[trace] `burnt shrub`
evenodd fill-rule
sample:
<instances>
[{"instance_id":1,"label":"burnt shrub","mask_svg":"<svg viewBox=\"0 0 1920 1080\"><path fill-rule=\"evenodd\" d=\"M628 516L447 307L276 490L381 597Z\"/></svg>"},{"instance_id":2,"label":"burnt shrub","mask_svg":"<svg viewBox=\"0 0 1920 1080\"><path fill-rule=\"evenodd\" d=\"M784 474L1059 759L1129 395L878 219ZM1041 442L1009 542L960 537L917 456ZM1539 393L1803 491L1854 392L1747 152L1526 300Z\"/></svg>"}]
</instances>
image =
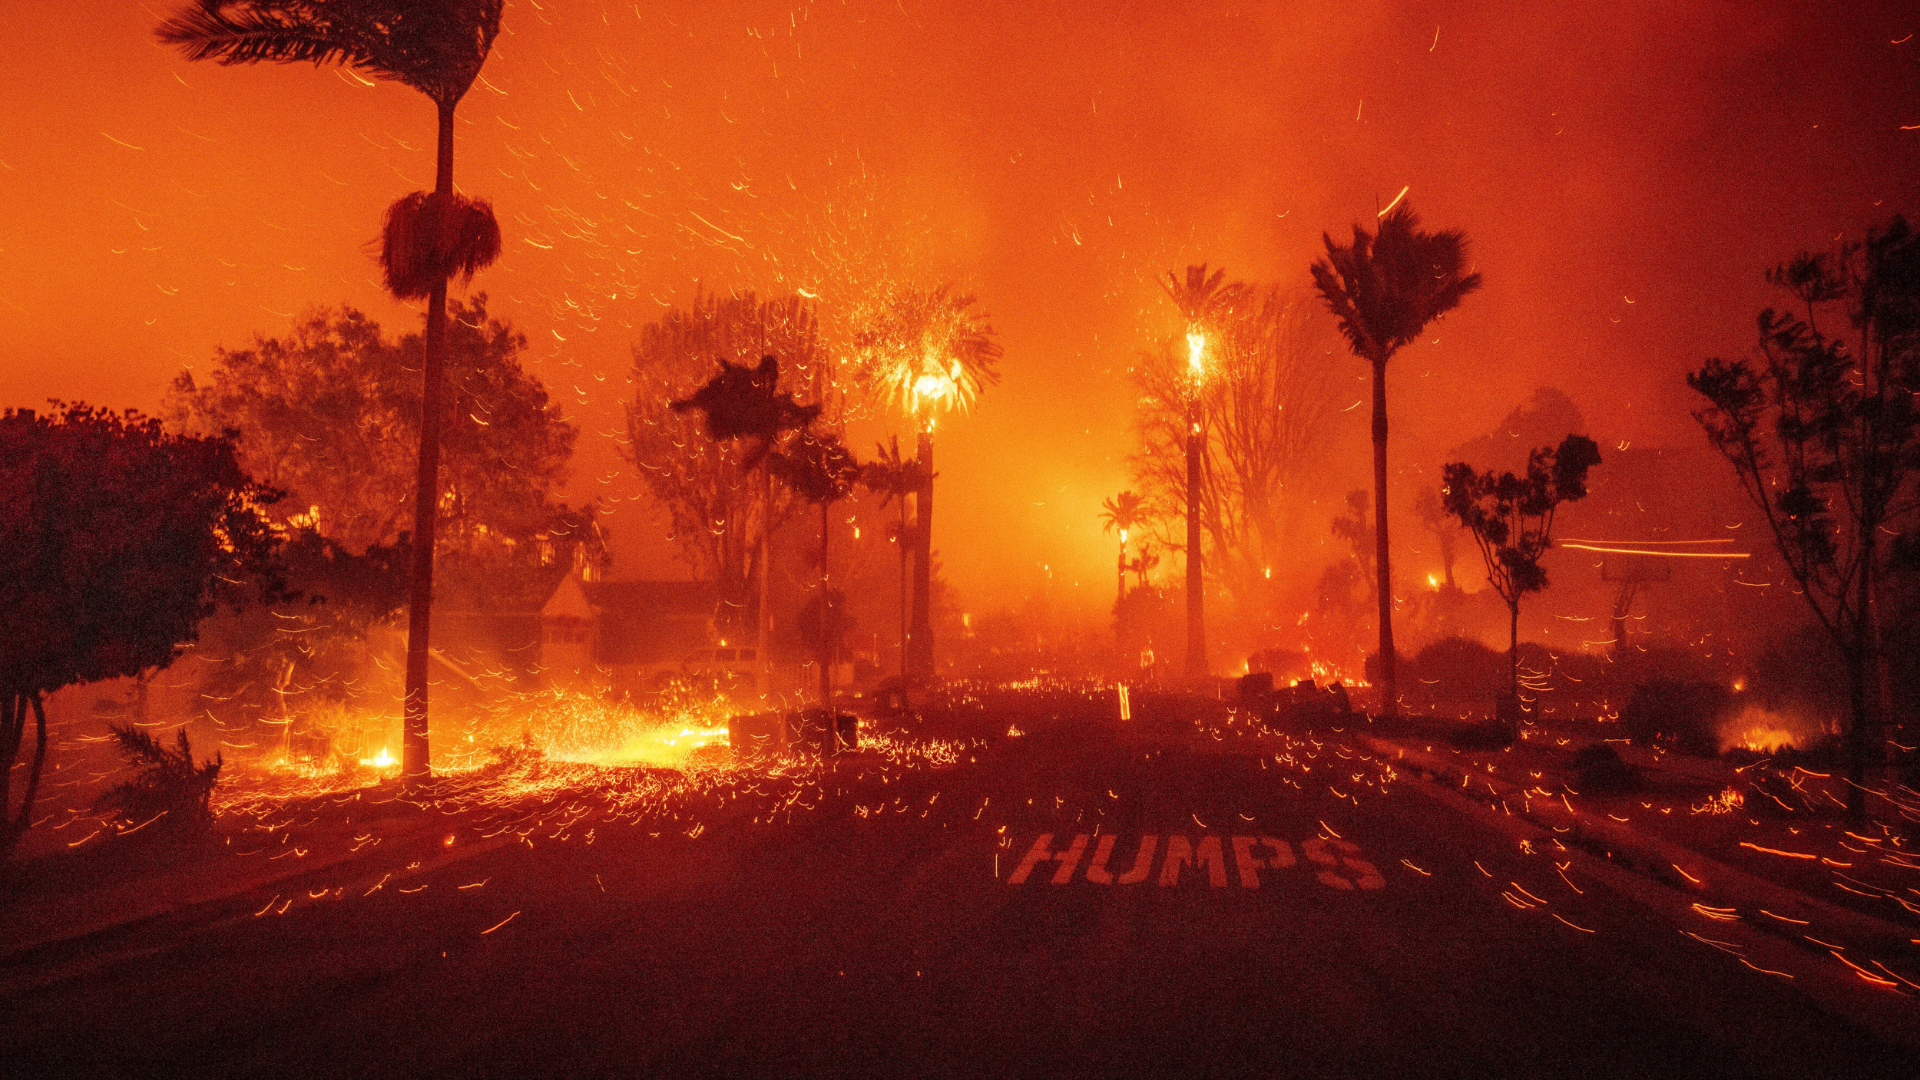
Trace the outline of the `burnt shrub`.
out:
<instances>
[{"instance_id":1,"label":"burnt shrub","mask_svg":"<svg viewBox=\"0 0 1920 1080\"><path fill-rule=\"evenodd\" d=\"M1583 748L1575 754L1572 760L1574 775L1573 781L1583 793L1617 792L1630 789L1637 784L1638 777L1633 767L1623 760L1614 748L1604 743L1594 743Z\"/></svg>"},{"instance_id":2,"label":"burnt shrub","mask_svg":"<svg viewBox=\"0 0 1920 1080\"><path fill-rule=\"evenodd\" d=\"M1489 648L1477 640L1455 637L1432 642L1413 656L1401 656L1397 662L1398 688L1403 706L1414 712L1436 714L1487 713L1492 707L1495 695L1505 689L1509 678L1507 653ZM1376 655L1368 654L1365 673L1377 686L1380 676Z\"/></svg>"},{"instance_id":3,"label":"burnt shrub","mask_svg":"<svg viewBox=\"0 0 1920 1080\"><path fill-rule=\"evenodd\" d=\"M1685 753L1706 757L1717 756L1720 748L1719 724L1732 712L1733 693L1719 683L1696 681L1657 680L1637 684L1619 715L1625 733L1639 746L1665 746Z\"/></svg>"}]
</instances>

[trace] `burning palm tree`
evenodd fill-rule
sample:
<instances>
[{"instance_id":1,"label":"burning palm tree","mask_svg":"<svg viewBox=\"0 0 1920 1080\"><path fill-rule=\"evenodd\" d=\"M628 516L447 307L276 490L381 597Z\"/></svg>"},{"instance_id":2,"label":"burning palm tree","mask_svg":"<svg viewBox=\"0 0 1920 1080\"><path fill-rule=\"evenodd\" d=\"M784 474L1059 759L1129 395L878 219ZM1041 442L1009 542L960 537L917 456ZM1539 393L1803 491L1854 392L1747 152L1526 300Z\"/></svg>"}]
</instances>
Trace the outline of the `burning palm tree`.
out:
<instances>
[{"instance_id":1,"label":"burning palm tree","mask_svg":"<svg viewBox=\"0 0 1920 1080\"><path fill-rule=\"evenodd\" d=\"M1450 311L1483 283L1479 273L1466 274L1466 238L1458 229L1431 233L1420 230L1418 219L1405 203L1383 213L1376 235L1354 225L1352 244L1342 247L1323 234L1328 256L1310 267L1315 285L1348 340L1352 353L1372 365L1372 424L1379 649L1382 678L1381 710L1388 715L1397 712L1386 494L1386 365L1397 351L1417 338L1428 323Z\"/></svg>"},{"instance_id":2,"label":"burning palm tree","mask_svg":"<svg viewBox=\"0 0 1920 1080\"><path fill-rule=\"evenodd\" d=\"M909 289L890 300L857 339L860 378L874 396L888 402L913 420L918 434L917 458L921 485L916 494L916 567L909 646L912 672L923 677L933 672L933 648L930 611L931 583L932 437L938 415L957 408L965 412L983 388L998 381L993 366L1003 353L985 316L973 308L975 296L955 294L950 283L932 291Z\"/></svg>"},{"instance_id":3,"label":"burning palm tree","mask_svg":"<svg viewBox=\"0 0 1920 1080\"><path fill-rule=\"evenodd\" d=\"M1101 517L1104 533L1119 532L1118 567L1118 588L1116 604L1125 598L1126 553L1130 530L1147 519L1145 501L1137 494L1129 490L1103 501Z\"/></svg>"},{"instance_id":4,"label":"burning palm tree","mask_svg":"<svg viewBox=\"0 0 1920 1080\"><path fill-rule=\"evenodd\" d=\"M1209 274L1207 265L1187 266L1184 281L1171 272L1163 286L1186 322L1189 369L1186 399L1187 535L1187 636L1186 673L1190 678L1207 674L1204 621L1204 577L1200 491L1205 438L1201 413L1201 392L1207 375L1206 354L1209 330L1247 294L1247 287L1239 283L1225 283L1224 268Z\"/></svg>"},{"instance_id":5,"label":"burning palm tree","mask_svg":"<svg viewBox=\"0 0 1920 1080\"><path fill-rule=\"evenodd\" d=\"M898 517L894 538L899 548L901 683L901 707L905 712L908 675L908 571L910 550L916 548L906 514L907 496L922 489L922 480L918 461L902 457L898 437L894 435L887 444L876 445L876 457L863 467L862 483L871 491L883 495L883 508L889 500L898 504Z\"/></svg>"},{"instance_id":6,"label":"burning palm tree","mask_svg":"<svg viewBox=\"0 0 1920 1080\"><path fill-rule=\"evenodd\" d=\"M498 32L505 0L200 0L164 21L156 31L162 42L179 47L190 60L212 60L223 65L261 63L338 63L415 88L434 102L438 116L436 187L432 193L415 192L390 207L383 233L382 262L389 290L402 299L428 299L421 432L415 502L414 552L403 729L403 774L412 780L428 775L427 676L442 402L441 386L447 346L445 306L448 280L457 275L467 279L499 257L501 236L489 203L457 195L453 189L453 122L456 106L478 76Z\"/></svg>"}]
</instances>

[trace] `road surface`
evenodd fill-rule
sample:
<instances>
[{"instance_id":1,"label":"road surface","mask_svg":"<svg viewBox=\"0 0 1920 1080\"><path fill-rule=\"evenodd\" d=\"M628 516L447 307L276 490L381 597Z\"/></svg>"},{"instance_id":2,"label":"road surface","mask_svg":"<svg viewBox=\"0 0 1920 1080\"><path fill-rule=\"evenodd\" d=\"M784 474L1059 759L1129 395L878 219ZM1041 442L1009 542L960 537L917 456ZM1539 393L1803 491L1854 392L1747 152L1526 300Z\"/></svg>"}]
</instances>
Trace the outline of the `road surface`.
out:
<instances>
[{"instance_id":1,"label":"road surface","mask_svg":"<svg viewBox=\"0 0 1920 1080\"><path fill-rule=\"evenodd\" d=\"M1875 1034L1704 924L1681 924L1625 894L1588 858L1519 839L1365 756L1332 730L1264 736L1196 728L1165 702L1134 700L1134 720L1119 723L1110 697L1036 694L983 703L985 720L1015 729L944 768L876 770L845 760L804 789L696 824L550 814L484 840L473 822L439 827L273 889L12 958L0 980L0 1059L8 1076L998 1076L1911 1077L1914 1053Z\"/></svg>"}]
</instances>

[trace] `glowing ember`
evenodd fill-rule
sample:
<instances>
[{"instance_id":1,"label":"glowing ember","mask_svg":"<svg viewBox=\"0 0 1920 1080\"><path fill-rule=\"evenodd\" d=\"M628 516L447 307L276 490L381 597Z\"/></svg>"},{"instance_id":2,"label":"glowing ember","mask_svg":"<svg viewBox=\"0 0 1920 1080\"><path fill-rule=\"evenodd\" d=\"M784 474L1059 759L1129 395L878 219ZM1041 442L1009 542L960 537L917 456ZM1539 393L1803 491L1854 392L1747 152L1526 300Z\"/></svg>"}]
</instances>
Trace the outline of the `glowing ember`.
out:
<instances>
[{"instance_id":1,"label":"glowing ember","mask_svg":"<svg viewBox=\"0 0 1920 1080\"><path fill-rule=\"evenodd\" d=\"M703 764L725 764L728 759L729 735L727 727L697 727L687 724L667 723L651 729L635 732L615 747L568 756L564 759L610 766L633 765L680 768Z\"/></svg>"},{"instance_id":2,"label":"glowing ember","mask_svg":"<svg viewBox=\"0 0 1920 1080\"><path fill-rule=\"evenodd\" d=\"M1803 748L1819 737L1824 729L1819 721L1775 712L1753 704L1724 723L1720 730L1721 750L1737 748L1763 753L1774 753L1784 749Z\"/></svg>"}]
</instances>

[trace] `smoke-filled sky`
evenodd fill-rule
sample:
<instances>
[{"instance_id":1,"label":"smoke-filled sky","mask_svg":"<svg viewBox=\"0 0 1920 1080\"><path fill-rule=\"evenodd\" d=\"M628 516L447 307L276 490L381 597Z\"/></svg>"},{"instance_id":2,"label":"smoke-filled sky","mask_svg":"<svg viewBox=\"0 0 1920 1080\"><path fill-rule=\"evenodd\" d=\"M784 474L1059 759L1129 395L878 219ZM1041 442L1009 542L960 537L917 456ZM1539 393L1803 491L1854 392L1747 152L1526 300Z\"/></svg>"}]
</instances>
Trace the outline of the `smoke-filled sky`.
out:
<instances>
[{"instance_id":1,"label":"smoke-filled sky","mask_svg":"<svg viewBox=\"0 0 1920 1080\"><path fill-rule=\"evenodd\" d=\"M532 365L583 432L570 496L606 498L624 574L645 576L666 550L616 449L634 329L706 289L806 290L830 306L878 283L959 281L991 316L1005 350L1002 383L940 429L937 543L949 578L972 605L1012 602L1045 582L1108 602L1112 551L1096 520L1100 500L1129 485L1130 358L1178 325L1155 279L1190 262L1224 265L1234 277L1304 287L1324 230L1341 237L1404 189L1427 226L1463 228L1486 287L1392 364L1395 465L1435 465L1447 449L1487 430L1539 385L1565 390L1610 444L1696 445L1682 373L1705 357L1747 348L1766 266L1800 248L1828 246L1920 201L1920 11L1903 3L1660 2L1017 3L514 0L488 66L458 112L456 183L495 202L506 254L474 284L530 338ZM152 410L178 369L287 326L307 305L349 302L399 332L416 316L380 290L370 242L390 201L432 184L433 107L415 91L313 66L223 68L185 62L151 36L170 3L0 1L0 36L15 43L0 89L0 404L35 407L49 397ZM1364 483L1365 446L1353 445L1326 465ZM1342 356L1359 401L1361 363Z\"/></svg>"}]
</instances>

